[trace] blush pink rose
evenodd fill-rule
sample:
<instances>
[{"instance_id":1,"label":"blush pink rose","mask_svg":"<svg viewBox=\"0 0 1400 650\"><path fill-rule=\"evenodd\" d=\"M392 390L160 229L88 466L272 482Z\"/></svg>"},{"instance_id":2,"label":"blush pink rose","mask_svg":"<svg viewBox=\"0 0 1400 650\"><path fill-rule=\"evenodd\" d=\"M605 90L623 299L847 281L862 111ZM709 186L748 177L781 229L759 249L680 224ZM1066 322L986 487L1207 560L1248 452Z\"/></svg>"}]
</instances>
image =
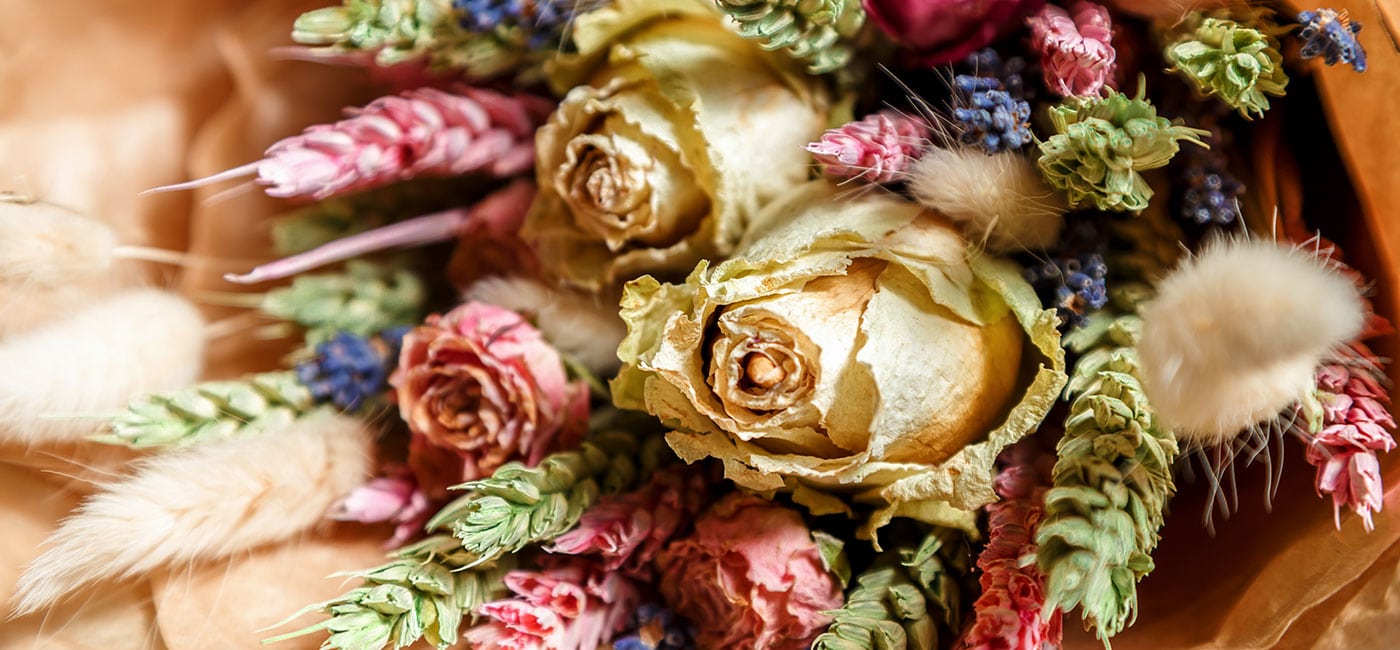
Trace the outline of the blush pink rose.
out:
<instances>
[{"instance_id":1,"label":"blush pink rose","mask_svg":"<svg viewBox=\"0 0 1400 650\"><path fill-rule=\"evenodd\" d=\"M391 377L401 415L413 432L408 459L425 493L434 498L446 496L448 486L486 476L507 461L519 460L532 465L554 449L576 444L585 430L588 414L588 389L581 380L570 382L559 354L534 327L515 312L472 301L442 316L435 315L405 336L398 367Z\"/></svg>"},{"instance_id":2,"label":"blush pink rose","mask_svg":"<svg viewBox=\"0 0 1400 650\"><path fill-rule=\"evenodd\" d=\"M1020 25L1024 19L1045 4L1044 0L863 0L862 4L871 22L914 55L918 64L937 65L961 61L971 53L987 45Z\"/></svg>"},{"instance_id":3,"label":"blush pink rose","mask_svg":"<svg viewBox=\"0 0 1400 650\"><path fill-rule=\"evenodd\" d=\"M838 608L843 602L841 590L824 566L816 543L798 513L758 497L735 493L720 500L697 521L694 534L669 545L657 559L660 589L669 607L696 624L698 646L731 649L804 650L833 620L822 612Z\"/></svg>"}]
</instances>

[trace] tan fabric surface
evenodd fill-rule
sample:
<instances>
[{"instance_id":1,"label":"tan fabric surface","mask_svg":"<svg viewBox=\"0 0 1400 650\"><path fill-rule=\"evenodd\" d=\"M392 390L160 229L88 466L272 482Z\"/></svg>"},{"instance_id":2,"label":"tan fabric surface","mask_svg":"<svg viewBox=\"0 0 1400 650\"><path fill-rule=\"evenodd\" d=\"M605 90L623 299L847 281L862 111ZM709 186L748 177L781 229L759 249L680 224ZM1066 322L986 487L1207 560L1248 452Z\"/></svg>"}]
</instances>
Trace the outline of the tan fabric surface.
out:
<instances>
[{"instance_id":1,"label":"tan fabric surface","mask_svg":"<svg viewBox=\"0 0 1400 650\"><path fill-rule=\"evenodd\" d=\"M107 0L47 0L9 4L0 36L0 190L24 190L103 218L117 227L125 242L188 250L208 258L184 273L149 267L148 280L192 292L231 290L217 276L267 250L265 218L282 207L254 190L214 203L197 202L227 188L138 198L139 190L253 161L269 143L372 96L352 71L270 59L265 48L283 43L294 15L325 3L320 0ZM1330 506L1314 497L1308 468L1292 467L1270 516L1246 490L1241 513L1210 540L1200 529L1201 491L1186 490L1166 531L1158 572L1143 586L1142 619L1114 645L1119 648L1379 648L1400 633L1400 453L1383 459L1388 487L1386 510L1369 536L1352 516L1340 533L1332 529ZM149 578L82 592L49 617L35 616L0 624L0 648L256 648L257 630L304 605L338 593L341 581L320 579L330 572L376 564L383 531L347 527L205 567L186 567ZM1348 240L1350 257L1377 279L1379 309L1394 315L1400 221L1391 213L1400 202L1400 56L1391 53L1369 0L1342 1L1365 25L1372 67L1364 76L1333 68L1318 73L1325 103L1366 211L1374 252ZM39 541L72 506L86 483L61 476L107 472L123 460L102 449L0 449L0 517L0 594L9 595L21 566L37 554ZM278 345L232 336L211 345L209 374L226 375L266 367L283 351ZM1096 641L1071 633L1069 647L1097 647ZM311 648L320 641L314 637L276 647ZM76 454L90 470L60 460ZM1400 0L1381 0L1399 17ZM210 309L212 320L237 312ZM1379 351L1394 358L1393 345Z\"/></svg>"}]
</instances>

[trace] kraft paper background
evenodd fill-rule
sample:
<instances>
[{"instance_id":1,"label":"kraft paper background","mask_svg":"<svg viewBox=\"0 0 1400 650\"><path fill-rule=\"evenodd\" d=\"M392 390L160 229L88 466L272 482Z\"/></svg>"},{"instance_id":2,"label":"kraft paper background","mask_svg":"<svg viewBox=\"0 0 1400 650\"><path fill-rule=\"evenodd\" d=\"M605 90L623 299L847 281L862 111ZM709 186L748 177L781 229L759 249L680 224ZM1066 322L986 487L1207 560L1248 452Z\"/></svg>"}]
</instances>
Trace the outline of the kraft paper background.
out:
<instances>
[{"instance_id":1,"label":"kraft paper background","mask_svg":"<svg viewBox=\"0 0 1400 650\"><path fill-rule=\"evenodd\" d=\"M183 271L162 267L144 268L146 282L190 292L233 290L218 275L263 258L268 249L265 219L285 206L253 190L211 204L208 191L137 197L140 190L252 162L272 142L374 97L372 89L356 71L273 59L267 49L285 44L293 17L329 0L46 0L7 2L0 25L0 190L21 191L101 217L116 227L124 242L189 251L208 259ZM1141 620L1115 642L1115 648L1382 648L1400 635L1400 453L1381 457L1388 489L1385 509L1370 535L1349 515L1335 531L1330 506L1312 494L1310 467L1291 464L1270 515L1261 503L1260 471L1246 472L1239 513L1209 538L1198 523L1204 500L1199 486L1185 486L1165 532L1157 572L1142 584ZM344 585L326 574L377 564L384 530L330 526L298 540L211 565L182 567L145 579L83 591L51 614L0 622L0 648L102 648L257 648L258 630L305 604L337 595ZM1370 0L1332 2L1363 22L1371 69L1363 75L1319 67L1316 80L1361 212L1325 187L1298 191L1314 158L1288 148L1298 122L1278 119L1276 138L1253 143L1255 175L1250 191L1289 210L1337 222L1350 259L1375 279L1378 309L1392 317L1400 292L1400 213L1400 56L1392 51ZM124 451L80 447L0 450L0 595L9 596L23 565L37 554L39 543L90 487L91 479L131 458ZM221 377L269 367L284 350L274 343L229 336L211 343L208 374ZM1068 622L1067 647L1097 647L1090 637L1075 633L1077 620ZM1171 4L1119 0L1148 12L1180 11ZM274 647L315 648L321 639L313 636ZM1392 359L1398 351L1392 340L1376 347ZM1400 0L1380 0L1399 18ZM237 313L210 308L211 321ZM1303 450L1289 443L1295 464Z\"/></svg>"}]
</instances>

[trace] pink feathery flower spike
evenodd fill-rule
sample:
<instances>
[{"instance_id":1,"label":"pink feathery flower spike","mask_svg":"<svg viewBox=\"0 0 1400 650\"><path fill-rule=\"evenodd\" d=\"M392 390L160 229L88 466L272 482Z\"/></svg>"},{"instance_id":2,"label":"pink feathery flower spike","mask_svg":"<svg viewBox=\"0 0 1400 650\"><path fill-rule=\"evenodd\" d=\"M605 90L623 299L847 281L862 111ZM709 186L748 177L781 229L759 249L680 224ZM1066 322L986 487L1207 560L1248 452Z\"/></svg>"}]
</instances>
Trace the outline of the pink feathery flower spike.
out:
<instances>
[{"instance_id":1,"label":"pink feathery flower spike","mask_svg":"<svg viewBox=\"0 0 1400 650\"><path fill-rule=\"evenodd\" d=\"M1316 396L1322 410L1322 429L1310 440L1306 459L1317 467L1316 486L1319 495L1330 494L1333 500L1335 525L1341 528L1340 513L1343 507L1349 507L1360 516L1367 531L1375 529L1372 514L1382 509L1384 495L1377 451L1390 452L1397 444L1391 433L1397 425L1388 409L1389 397L1381 385L1379 362L1365 345L1353 343L1348 349L1343 363L1324 364L1318 371L1316 377Z\"/></svg>"},{"instance_id":2,"label":"pink feathery flower spike","mask_svg":"<svg viewBox=\"0 0 1400 650\"><path fill-rule=\"evenodd\" d=\"M1027 20L1032 32L1032 44L1040 53L1045 84L1051 91L1064 96L1096 96L1113 75L1116 53L1111 44L1112 28L1108 11L1103 6L1081 0L1071 5L1069 11L1054 5L1047 5Z\"/></svg>"},{"instance_id":3,"label":"pink feathery flower spike","mask_svg":"<svg viewBox=\"0 0 1400 650\"><path fill-rule=\"evenodd\" d=\"M510 96L483 89L463 87L451 93L431 88L420 88L377 99L361 109L348 109L348 118L332 124L310 126L302 134L279 141L266 151L264 159L195 181L162 187L150 191L182 190L255 174L270 196L282 198L303 197L319 200L342 194L388 185L420 176L452 176L478 172L504 177L531 170L534 158L534 132L553 106L545 99L523 94Z\"/></svg>"},{"instance_id":4,"label":"pink feathery flower spike","mask_svg":"<svg viewBox=\"0 0 1400 650\"><path fill-rule=\"evenodd\" d=\"M902 180L907 169L915 159L930 131L922 121L886 108L862 119L825 132L819 141L809 144L805 147L824 168L827 174L839 178L860 178L873 183L885 184Z\"/></svg>"},{"instance_id":5,"label":"pink feathery flower spike","mask_svg":"<svg viewBox=\"0 0 1400 650\"><path fill-rule=\"evenodd\" d=\"M1059 647L1062 633L1060 610L1045 615L1045 578L1033 560L1038 547L1033 542L1036 530L1044 517L1044 497L1049 488L1054 456L1041 450L1034 440L1027 440L1007 450L1001 459L1007 464L996 479L995 488L1001 500L988 506L989 522L988 544L977 559L982 593L974 604L975 619L956 646L961 650L997 650L1007 648L1028 648Z\"/></svg>"},{"instance_id":6,"label":"pink feathery flower spike","mask_svg":"<svg viewBox=\"0 0 1400 650\"><path fill-rule=\"evenodd\" d=\"M514 594L513 598L486 603L478 607L476 613L488 621L467 631L464 639L473 649L519 648L547 648L553 650L595 650L611 639L627 621L640 599L636 586L619 574L606 572L595 565L578 558L568 558L566 562L553 563L539 571L513 570L504 577L505 586Z\"/></svg>"},{"instance_id":7,"label":"pink feathery flower spike","mask_svg":"<svg viewBox=\"0 0 1400 650\"><path fill-rule=\"evenodd\" d=\"M534 197L534 187L531 181L520 179L501 189L495 191L469 209L453 209L413 218L332 241L308 251L258 266L244 274L225 274L224 280L238 284L253 284L288 277L308 270L387 249L426 245L455 238L462 234L469 223L476 221L491 224L513 224L517 230Z\"/></svg>"}]
</instances>

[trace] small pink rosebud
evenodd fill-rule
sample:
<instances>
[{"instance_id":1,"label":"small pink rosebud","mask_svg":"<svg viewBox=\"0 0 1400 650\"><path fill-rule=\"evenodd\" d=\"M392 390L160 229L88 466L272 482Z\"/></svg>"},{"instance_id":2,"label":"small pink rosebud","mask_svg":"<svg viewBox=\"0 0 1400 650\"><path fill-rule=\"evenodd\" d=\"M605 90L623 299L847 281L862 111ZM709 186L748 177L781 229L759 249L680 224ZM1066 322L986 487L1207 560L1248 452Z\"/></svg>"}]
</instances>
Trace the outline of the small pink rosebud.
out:
<instances>
[{"instance_id":1,"label":"small pink rosebud","mask_svg":"<svg viewBox=\"0 0 1400 650\"><path fill-rule=\"evenodd\" d=\"M482 303L469 302L442 316L433 315L404 337L398 367L391 377L401 415L413 433L408 457L422 489L432 498L445 497L449 486L486 476L508 461L520 461L532 466L554 449L575 445L586 428L588 413L588 388L582 380L570 380L562 358L537 329L517 313Z\"/></svg>"}]
</instances>

